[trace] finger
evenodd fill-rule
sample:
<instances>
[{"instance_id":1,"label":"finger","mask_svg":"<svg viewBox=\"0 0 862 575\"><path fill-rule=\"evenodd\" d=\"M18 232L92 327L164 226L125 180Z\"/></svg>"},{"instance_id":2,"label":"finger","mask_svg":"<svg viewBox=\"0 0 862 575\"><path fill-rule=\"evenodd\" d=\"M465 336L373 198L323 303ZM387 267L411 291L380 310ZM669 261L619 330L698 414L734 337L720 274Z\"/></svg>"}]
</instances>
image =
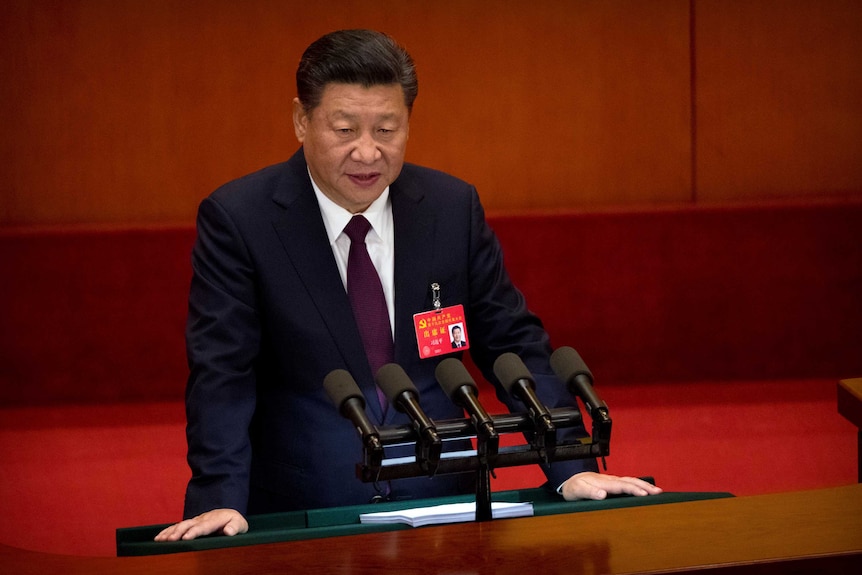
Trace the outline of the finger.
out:
<instances>
[{"instance_id":1,"label":"finger","mask_svg":"<svg viewBox=\"0 0 862 575\"><path fill-rule=\"evenodd\" d=\"M207 520L205 516L199 516L192 519L184 520L165 529L156 536L155 541L169 541L190 540L211 533L220 528L220 524L212 519Z\"/></svg>"},{"instance_id":2,"label":"finger","mask_svg":"<svg viewBox=\"0 0 862 575\"><path fill-rule=\"evenodd\" d=\"M637 496L644 496L657 494L662 492L661 488L654 485L641 479L633 477L612 477L608 476L608 481L605 485L606 489L615 494L627 494Z\"/></svg>"},{"instance_id":3,"label":"finger","mask_svg":"<svg viewBox=\"0 0 862 575\"><path fill-rule=\"evenodd\" d=\"M171 535L174 529L174 525L170 527L166 528L161 531L154 537L154 541L158 542L171 541Z\"/></svg>"},{"instance_id":4,"label":"finger","mask_svg":"<svg viewBox=\"0 0 862 575\"><path fill-rule=\"evenodd\" d=\"M183 536L192 524L192 520L185 520L170 526L162 530L154 539L156 541L177 541Z\"/></svg>"},{"instance_id":5,"label":"finger","mask_svg":"<svg viewBox=\"0 0 862 575\"><path fill-rule=\"evenodd\" d=\"M640 479L636 479L639 486L645 490L648 494L653 495L658 494L663 492L662 488L646 481Z\"/></svg>"},{"instance_id":6,"label":"finger","mask_svg":"<svg viewBox=\"0 0 862 575\"><path fill-rule=\"evenodd\" d=\"M585 472L575 476L564 484L563 492L564 498L570 501L574 500L583 499L601 500L606 498L608 494L606 489L600 484L601 478L597 473Z\"/></svg>"},{"instance_id":7,"label":"finger","mask_svg":"<svg viewBox=\"0 0 862 575\"><path fill-rule=\"evenodd\" d=\"M650 494L657 494L662 492L661 488L639 478L633 477L622 477L620 480L622 484L632 486L637 492L637 494L649 495Z\"/></svg>"},{"instance_id":8,"label":"finger","mask_svg":"<svg viewBox=\"0 0 862 575\"><path fill-rule=\"evenodd\" d=\"M154 537L154 541L160 542L163 541L168 541L171 533L173 529L173 526L166 528L161 531Z\"/></svg>"},{"instance_id":9,"label":"finger","mask_svg":"<svg viewBox=\"0 0 862 575\"><path fill-rule=\"evenodd\" d=\"M205 514L192 520L193 524L189 526L187 530L181 536L181 540L191 540L214 533L224 528L226 524L227 520L223 517L219 515L209 515Z\"/></svg>"},{"instance_id":10,"label":"finger","mask_svg":"<svg viewBox=\"0 0 862 575\"><path fill-rule=\"evenodd\" d=\"M233 536L238 534L248 532L248 522L241 516L237 516L232 518L222 530L223 533L228 536Z\"/></svg>"},{"instance_id":11,"label":"finger","mask_svg":"<svg viewBox=\"0 0 862 575\"><path fill-rule=\"evenodd\" d=\"M596 475L597 476L588 475L590 476L583 477L580 482L583 487L579 498L595 500L603 500L607 498L609 491L604 483L602 476Z\"/></svg>"},{"instance_id":12,"label":"finger","mask_svg":"<svg viewBox=\"0 0 862 575\"><path fill-rule=\"evenodd\" d=\"M226 509L220 509L204 513L194 518L182 521L164 529L153 539L157 541L167 541L190 540L220 531L226 535L231 536L248 531L248 523L242 515L234 510Z\"/></svg>"}]
</instances>

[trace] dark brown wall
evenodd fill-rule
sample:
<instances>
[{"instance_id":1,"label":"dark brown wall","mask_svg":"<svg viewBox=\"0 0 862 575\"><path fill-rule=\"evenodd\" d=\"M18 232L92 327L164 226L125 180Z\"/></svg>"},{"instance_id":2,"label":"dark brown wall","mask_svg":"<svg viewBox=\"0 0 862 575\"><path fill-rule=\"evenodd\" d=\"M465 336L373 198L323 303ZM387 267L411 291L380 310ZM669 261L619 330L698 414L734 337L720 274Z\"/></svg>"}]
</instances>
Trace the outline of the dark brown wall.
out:
<instances>
[{"instance_id":1,"label":"dark brown wall","mask_svg":"<svg viewBox=\"0 0 862 575\"><path fill-rule=\"evenodd\" d=\"M862 196L862 4L854 0L754 0L747 2L696 0L631 1L491 0L440 2L405 0L287 2L282 0L208 1L11 0L0 5L0 226L108 223L123 225L192 221L198 201L223 181L287 157L297 147L289 117L295 67L304 46L327 31L348 27L371 27L387 31L409 48L419 66L421 88L412 123L408 160L447 170L477 184L489 211L562 210L679 203L805 199Z\"/></svg>"}]
</instances>

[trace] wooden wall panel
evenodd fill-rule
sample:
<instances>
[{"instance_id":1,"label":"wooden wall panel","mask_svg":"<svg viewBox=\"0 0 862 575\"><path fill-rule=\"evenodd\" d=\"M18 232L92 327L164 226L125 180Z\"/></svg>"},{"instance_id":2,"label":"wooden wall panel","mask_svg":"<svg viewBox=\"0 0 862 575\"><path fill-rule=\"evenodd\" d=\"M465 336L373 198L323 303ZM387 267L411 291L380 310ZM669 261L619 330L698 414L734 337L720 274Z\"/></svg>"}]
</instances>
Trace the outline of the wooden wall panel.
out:
<instances>
[{"instance_id":1,"label":"wooden wall panel","mask_svg":"<svg viewBox=\"0 0 862 575\"><path fill-rule=\"evenodd\" d=\"M325 32L349 26L384 29L406 45L418 62L421 88L413 119L408 159L448 171L477 184L489 211L557 210L718 201L750 201L862 194L862 13L858 0L654 1L463 0L443 3L420 0L336 0L318 4L280 0L115 2L107 0L11 0L0 5L0 226L93 223L140 224L192 221L198 201L222 182L287 157L297 148L289 117L296 63L304 46Z\"/></svg>"},{"instance_id":2,"label":"wooden wall panel","mask_svg":"<svg viewBox=\"0 0 862 575\"><path fill-rule=\"evenodd\" d=\"M690 198L689 2L566 2L544 1L533 3L476 3L471 15L448 11L417 36L417 59L424 64L424 95L416 114L413 157L475 182L489 208L511 210L564 208L650 202L681 202ZM435 43L430 35L442 30L449 32Z\"/></svg>"},{"instance_id":3,"label":"wooden wall panel","mask_svg":"<svg viewBox=\"0 0 862 575\"><path fill-rule=\"evenodd\" d=\"M3 86L4 131L2 137L4 202L3 217L7 222L38 223L192 221L198 200L219 183L265 163L274 162L293 149L295 141L287 114L291 63L269 40L279 35L278 26L263 15L229 2L104 2L81 0L60 2L14 2L4 7L4 77L16 79ZM281 43L286 53L295 54L305 41L298 39Z\"/></svg>"},{"instance_id":4,"label":"wooden wall panel","mask_svg":"<svg viewBox=\"0 0 862 575\"><path fill-rule=\"evenodd\" d=\"M696 70L697 200L712 201L809 198L862 194L862 3L856 0L761 0L746 2L696 0Z\"/></svg>"},{"instance_id":5,"label":"wooden wall panel","mask_svg":"<svg viewBox=\"0 0 862 575\"><path fill-rule=\"evenodd\" d=\"M297 147L289 117L295 67L304 46L325 32L344 27L373 27L387 31L408 47L418 62L421 88L413 121L408 159L450 171L477 184L490 211L687 200L689 194L688 1L648 3L616 1L471 1L432 3L416 0L343 1L320 3L250 0L115 2L104 0L11 0L0 7L2 155L0 225L26 224L191 222L199 200L221 182L287 157Z\"/></svg>"}]
</instances>

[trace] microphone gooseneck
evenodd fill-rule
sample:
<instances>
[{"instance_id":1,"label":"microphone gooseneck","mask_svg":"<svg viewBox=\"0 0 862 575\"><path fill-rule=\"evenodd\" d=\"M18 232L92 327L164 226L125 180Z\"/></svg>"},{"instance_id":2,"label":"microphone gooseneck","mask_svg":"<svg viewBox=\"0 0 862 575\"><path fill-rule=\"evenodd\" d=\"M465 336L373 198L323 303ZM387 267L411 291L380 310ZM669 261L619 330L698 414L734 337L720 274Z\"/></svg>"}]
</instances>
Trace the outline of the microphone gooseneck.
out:
<instances>
[{"instance_id":1,"label":"microphone gooseneck","mask_svg":"<svg viewBox=\"0 0 862 575\"><path fill-rule=\"evenodd\" d=\"M376 382L386 395L390 402L397 410L407 414L415 427L418 437L416 444L416 457L421 466L432 476L436 471L442 449L442 442L437 432L435 424L424 412L419 403L419 392L402 367L393 363L382 365L376 375Z\"/></svg>"},{"instance_id":2,"label":"microphone gooseneck","mask_svg":"<svg viewBox=\"0 0 862 575\"><path fill-rule=\"evenodd\" d=\"M546 464L550 464L550 457L548 451L554 449L556 444L556 429L552 421L550 413L539 399L535 392L535 383L531 374L521 359L515 353L507 352L498 357L493 366L494 372L500 382L512 397L517 398L526 405L532 417L535 430L533 441L537 449L543 454Z\"/></svg>"},{"instance_id":3,"label":"microphone gooseneck","mask_svg":"<svg viewBox=\"0 0 862 575\"><path fill-rule=\"evenodd\" d=\"M383 449L378 430L369 420L365 412L365 401L361 391L350 373L342 369L338 369L329 373L322 383L325 391L342 416L350 420L354 425L362 438L363 444L372 451L374 460L382 460Z\"/></svg>"},{"instance_id":4,"label":"microphone gooseneck","mask_svg":"<svg viewBox=\"0 0 862 575\"><path fill-rule=\"evenodd\" d=\"M486 438L497 437L492 419L478 400L479 393L478 387L462 362L454 358L447 358L438 364L435 370L435 376L441 386L453 402L467 411L473 421L478 436Z\"/></svg>"}]
</instances>

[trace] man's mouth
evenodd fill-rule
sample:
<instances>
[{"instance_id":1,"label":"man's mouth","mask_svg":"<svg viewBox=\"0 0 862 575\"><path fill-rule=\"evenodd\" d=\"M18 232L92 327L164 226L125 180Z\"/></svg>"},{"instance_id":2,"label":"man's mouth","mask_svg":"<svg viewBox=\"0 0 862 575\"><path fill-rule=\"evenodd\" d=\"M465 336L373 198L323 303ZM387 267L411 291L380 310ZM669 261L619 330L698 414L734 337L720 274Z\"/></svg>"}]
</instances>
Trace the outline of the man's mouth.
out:
<instances>
[{"instance_id":1,"label":"man's mouth","mask_svg":"<svg viewBox=\"0 0 862 575\"><path fill-rule=\"evenodd\" d=\"M365 187L372 185L377 182L380 177L379 173L356 173L347 175L355 184Z\"/></svg>"}]
</instances>

